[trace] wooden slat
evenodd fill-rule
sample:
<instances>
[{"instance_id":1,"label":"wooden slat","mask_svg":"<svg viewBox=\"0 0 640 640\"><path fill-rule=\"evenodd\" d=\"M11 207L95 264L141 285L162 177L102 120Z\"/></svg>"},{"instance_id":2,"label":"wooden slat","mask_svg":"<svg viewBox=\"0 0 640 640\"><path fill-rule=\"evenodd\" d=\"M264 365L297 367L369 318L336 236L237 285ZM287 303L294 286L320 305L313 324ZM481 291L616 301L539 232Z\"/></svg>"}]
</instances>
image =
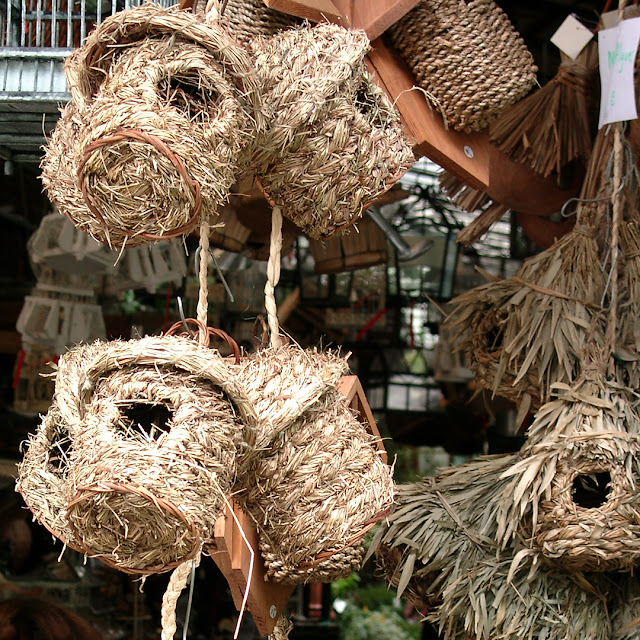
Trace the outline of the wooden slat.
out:
<instances>
[{"instance_id":1,"label":"wooden slat","mask_svg":"<svg viewBox=\"0 0 640 640\"><path fill-rule=\"evenodd\" d=\"M361 383L356 375L342 376L337 389L350 401L350 406L357 414L361 423L365 425L367 429L376 439L376 447L380 454L381 458L386 465L387 461L387 454L374 417L367 400Z\"/></svg>"},{"instance_id":2,"label":"wooden slat","mask_svg":"<svg viewBox=\"0 0 640 640\"><path fill-rule=\"evenodd\" d=\"M328 21L350 28L363 29L371 40L376 39L393 24L418 4L419 0L264 0L265 4L271 8L315 22Z\"/></svg>"},{"instance_id":3,"label":"wooden slat","mask_svg":"<svg viewBox=\"0 0 640 640\"><path fill-rule=\"evenodd\" d=\"M315 22L321 22L328 21L346 27L350 26L347 15L343 15L336 5L332 0L263 0L269 8Z\"/></svg>"},{"instance_id":4,"label":"wooden slat","mask_svg":"<svg viewBox=\"0 0 640 640\"><path fill-rule=\"evenodd\" d=\"M380 39L372 43L372 49L367 56L372 73L394 103L400 114L407 133L412 140L417 154L426 156L448 171L476 189L486 190L489 180L489 135L483 132L467 134L446 128L443 119L436 106L430 104L423 92L415 88L415 79L410 71Z\"/></svg>"},{"instance_id":5,"label":"wooden slat","mask_svg":"<svg viewBox=\"0 0 640 640\"><path fill-rule=\"evenodd\" d=\"M363 29L371 41L379 37L391 26L417 5L420 0L349 0L351 5L350 23L352 28Z\"/></svg>"},{"instance_id":6,"label":"wooden slat","mask_svg":"<svg viewBox=\"0 0 640 640\"><path fill-rule=\"evenodd\" d=\"M252 523L236 504L232 503L234 512L253 551L254 555L252 564L250 552L228 508L216 523L214 530L215 543L208 551L227 580L236 608L240 611L246 588L249 583L249 593L247 601L247 607L261 635L265 636L271 633L295 587L291 585L285 585L265 580L266 571L258 545L258 535ZM247 581L251 572L251 583ZM273 617L271 607L275 607Z\"/></svg>"}]
</instances>

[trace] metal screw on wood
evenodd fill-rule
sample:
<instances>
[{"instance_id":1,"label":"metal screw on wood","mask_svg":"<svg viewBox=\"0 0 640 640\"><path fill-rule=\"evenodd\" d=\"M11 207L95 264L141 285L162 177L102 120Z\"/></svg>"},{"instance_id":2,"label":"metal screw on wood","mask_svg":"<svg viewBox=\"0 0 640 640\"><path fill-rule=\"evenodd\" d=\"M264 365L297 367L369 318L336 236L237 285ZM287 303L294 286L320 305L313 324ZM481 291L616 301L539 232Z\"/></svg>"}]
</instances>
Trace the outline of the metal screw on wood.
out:
<instances>
[{"instance_id":1,"label":"metal screw on wood","mask_svg":"<svg viewBox=\"0 0 640 640\"><path fill-rule=\"evenodd\" d=\"M275 605L271 605L269 611L271 618L275 618L277 614L277 609Z\"/></svg>"},{"instance_id":2,"label":"metal screw on wood","mask_svg":"<svg viewBox=\"0 0 640 640\"><path fill-rule=\"evenodd\" d=\"M466 145L464 147L464 152L467 157L471 159L474 157L474 152L472 148Z\"/></svg>"}]
</instances>

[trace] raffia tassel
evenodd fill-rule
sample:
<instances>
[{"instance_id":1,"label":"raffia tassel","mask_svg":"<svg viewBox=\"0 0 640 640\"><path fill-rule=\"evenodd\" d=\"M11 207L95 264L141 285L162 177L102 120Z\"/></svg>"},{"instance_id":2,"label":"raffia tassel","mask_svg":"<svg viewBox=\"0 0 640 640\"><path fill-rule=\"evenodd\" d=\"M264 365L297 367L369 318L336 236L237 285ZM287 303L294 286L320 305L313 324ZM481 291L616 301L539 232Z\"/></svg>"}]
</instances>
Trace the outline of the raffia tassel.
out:
<instances>
[{"instance_id":1,"label":"raffia tassel","mask_svg":"<svg viewBox=\"0 0 640 640\"><path fill-rule=\"evenodd\" d=\"M554 78L539 90L520 101L504 112L491 128L491 142L495 144L513 160L527 164L536 172L546 177L554 173L561 178L564 167L575 160L586 165L591 151L591 142L589 112L589 81L596 67L597 58L594 54L597 50L592 46L588 46L575 61L565 57Z\"/></svg>"},{"instance_id":2,"label":"raffia tassel","mask_svg":"<svg viewBox=\"0 0 640 640\"><path fill-rule=\"evenodd\" d=\"M477 216L474 220L458 233L457 240L463 245L468 246L480 239L491 227L496 222L502 218L509 210L507 207L498 203L492 203Z\"/></svg>"}]
</instances>

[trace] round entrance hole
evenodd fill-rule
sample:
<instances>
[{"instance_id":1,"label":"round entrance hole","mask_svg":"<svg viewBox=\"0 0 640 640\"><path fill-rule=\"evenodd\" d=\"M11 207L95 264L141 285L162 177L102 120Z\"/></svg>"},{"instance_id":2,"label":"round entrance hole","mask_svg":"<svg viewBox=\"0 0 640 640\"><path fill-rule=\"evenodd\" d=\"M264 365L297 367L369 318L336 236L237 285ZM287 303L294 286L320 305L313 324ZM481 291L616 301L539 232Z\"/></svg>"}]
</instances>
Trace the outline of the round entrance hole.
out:
<instances>
[{"instance_id":1,"label":"round entrance hole","mask_svg":"<svg viewBox=\"0 0 640 640\"><path fill-rule=\"evenodd\" d=\"M601 507L608 500L611 488L611 476L609 472L599 472L595 473L580 474L575 477L572 484L572 497L576 505L588 509Z\"/></svg>"}]
</instances>

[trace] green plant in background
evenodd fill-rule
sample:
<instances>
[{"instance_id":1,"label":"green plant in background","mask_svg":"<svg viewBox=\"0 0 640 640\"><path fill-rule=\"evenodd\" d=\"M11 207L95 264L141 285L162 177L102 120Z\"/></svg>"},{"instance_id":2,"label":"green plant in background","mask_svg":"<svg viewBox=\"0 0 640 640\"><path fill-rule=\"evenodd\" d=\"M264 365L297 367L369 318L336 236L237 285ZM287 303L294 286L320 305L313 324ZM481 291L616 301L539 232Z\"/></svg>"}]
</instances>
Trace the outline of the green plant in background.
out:
<instances>
[{"instance_id":1,"label":"green plant in background","mask_svg":"<svg viewBox=\"0 0 640 640\"><path fill-rule=\"evenodd\" d=\"M404 602L395 598L395 593L382 584L373 584L360 587L362 580L356 573L349 577L332 584L332 594L334 598L334 607L337 613L336 621L339 627L341 640L419 640L421 632L420 620L411 620L404 617Z\"/></svg>"}]
</instances>

